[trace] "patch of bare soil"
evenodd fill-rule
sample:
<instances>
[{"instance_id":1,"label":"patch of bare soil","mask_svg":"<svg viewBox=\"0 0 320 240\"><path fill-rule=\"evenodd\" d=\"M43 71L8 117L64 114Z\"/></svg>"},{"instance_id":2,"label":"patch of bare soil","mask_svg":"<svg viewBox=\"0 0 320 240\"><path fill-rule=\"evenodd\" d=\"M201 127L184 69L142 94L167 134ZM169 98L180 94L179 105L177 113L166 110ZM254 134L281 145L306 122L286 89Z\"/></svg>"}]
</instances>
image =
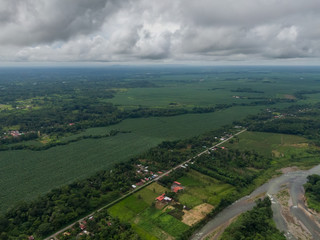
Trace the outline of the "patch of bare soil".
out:
<instances>
[{"instance_id":1,"label":"patch of bare soil","mask_svg":"<svg viewBox=\"0 0 320 240\"><path fill-rule=\"evenodd\" d=\"M203 204L197 206L190 210L183 210L184 214L182 220L182 222L190 226L191 226L200 221L209 213L214 209L214 206L211 205L207 203L203 203Z\"/></svg>"},{"instance_id":2,"label":"patch of bare soil","mask_svg":"<svg viewBox=\"0 0 320 240\"><path fill-rule=\"evenodd\" d=\"M297 239L305 240L309 240L313 239L311 234L306 228L296 217L292 216L291 212L290 211L290 207L292 207L293 206L289 191L290 190L286 187L277 194L276 197L281 206L281 213L287 223L288 229Z\"/></svg>"},{"instance_id":3,"label":"patch of bare soil","mask_svg":"<svg viewBox=\"0 0 320 240\"><path fill-rule=\"evenodd\" d=\"M285 174L291 172L292 172L300 170L298 167L294 166L290 167L288 167L280 169L279 171L281 171L281 173Z\"/></svg>"},{"instance_id":4,"label":"patch of bare soil","mask_svg":"<svg viewBox=\"0 0 320 240\"><path fill-rule=\"evenodd\" d=\"M157 201L155 204L155 206L157 209L161 209L167 205L167 203Z\"/></svg>"}]
</instances>

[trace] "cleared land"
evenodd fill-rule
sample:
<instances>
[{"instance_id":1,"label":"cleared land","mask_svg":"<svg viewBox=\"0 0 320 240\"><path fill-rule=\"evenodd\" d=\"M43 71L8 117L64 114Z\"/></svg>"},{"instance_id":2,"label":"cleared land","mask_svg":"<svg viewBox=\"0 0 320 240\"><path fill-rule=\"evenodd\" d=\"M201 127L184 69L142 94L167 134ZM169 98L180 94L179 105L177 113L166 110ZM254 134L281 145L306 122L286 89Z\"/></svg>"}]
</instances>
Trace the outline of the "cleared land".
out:
<instances>
[{"instance_id":1,"label":"cleared land","mask_svg":"<svg viewBox=\"0 0 320 240\"><path fill-rule=\"evenodd\" d=\"M182 222L190 226L191 226L200 221L209 213L215 208L211 205L207 203L204 203L197 206L190 210L183 210L184 214L182 218Z\"/></svg>"}]
</instances>

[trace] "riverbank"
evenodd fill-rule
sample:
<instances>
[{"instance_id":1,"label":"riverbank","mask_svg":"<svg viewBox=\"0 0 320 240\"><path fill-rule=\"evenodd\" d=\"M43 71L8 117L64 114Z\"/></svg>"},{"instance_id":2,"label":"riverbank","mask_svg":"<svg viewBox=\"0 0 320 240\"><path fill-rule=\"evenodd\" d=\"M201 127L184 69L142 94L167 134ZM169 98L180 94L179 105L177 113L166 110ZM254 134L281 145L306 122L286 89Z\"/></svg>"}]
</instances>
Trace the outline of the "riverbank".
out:
<instances>
[{"instance_id":1,"label":"riverbank","mask_svg":"<svg viewBox=\"0 0 320 240\"><path fill-rule=\"evenodd\" d=\"M270 198L272 202L272 209L274 214L273 218L278 229L283 232L288 239L320 239L320 221L319 215L312 214L312 212L306 207L303 189L303 185L306 181L307 176L311 174L320 173L320 165L318 165L309 170L285 171L285 173L280 176L273 179L254 190L251 194L240 199L225 209L193 235L192 240L209 239L218 239L215 233L219 233L221 229L226 227L235 217L242 213L252 209L255 204L252 200L266 193Z\"/></svg>"}]
</instances>

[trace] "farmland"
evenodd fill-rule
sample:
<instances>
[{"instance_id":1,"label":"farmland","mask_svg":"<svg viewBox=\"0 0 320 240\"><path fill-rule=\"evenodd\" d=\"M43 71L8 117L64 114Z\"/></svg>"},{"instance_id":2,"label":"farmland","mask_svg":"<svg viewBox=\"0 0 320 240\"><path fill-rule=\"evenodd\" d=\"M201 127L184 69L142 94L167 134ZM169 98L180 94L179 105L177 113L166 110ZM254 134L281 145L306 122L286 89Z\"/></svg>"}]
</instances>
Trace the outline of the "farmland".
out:
<instances>
[{"instance_id":1,"label":"farmland","mask_svg":"<svg viewBox=\"0 0 320 240\"><path fill-rule=\"evenodd\" d=\"M182 223L167 213L168 211L164 209L160 211L151 205L155 202L155 198L160 195L166 191L171 191L165 188L154 182L153 184L118 203L110 208L108 211L112 217L118 217L120 220L130 222L141 236L146 239L168 239L179 236L179 232L180 233L188 229L188 226ZM145 233L149 233L146 236Z\"/></svg>"},{"instance_id":2,"label":"farmland","mask_svg":"<svg viewBox=\"0 0 320 240\"><path fill-rule=\"evenodd\" d=\"M0 86L12 95L2 94L0 105L1 128L3 132L13 130L41 132L41 137L27 141L1 145L10 147L21 145L23 150L9 150L0 152L0 212L6 211L9 207L20 201L33 199L55 188L90 176L100 170L110 169L114 163L125 161L164 141L189 138L220 127L270 107L285 107L290 105L292 100L303 103L312 103L317 101L319 93L311 92L319 90L318 83L319 74L317 68L252 68L248 67L220 68L202 67L204 68L133 69L129 68L125 71L117 69L83 69L65 69L60 71L44 69L37 69L33 71L21 70L13 72L7 69L0 73ZM100 136L112 130L127 131L110 137L95 139L84 139L61 146L54 146L46 150L34 151L23 149L23 145L40 147L52 142L65 142L81 136ZM148 111L166 110L179 111L171 116L160 115L155 117L148 115L120 118L123 111L132 111L144 107ZM223 105L223 109L196 114L197 108L213 107ZM298 89L307 91L303 98L292 98ZM181 114L179 110L188 110L189 114ZM270 99L274 100L276 104L268 105ZM38 80L39 73L42 78Z\"/></svg>"},{"instance_id":3,"label":"farmland","mask_svg":"<svg viewBox=\"0 0 320 240\"><path fill-rule=\"evenodd\" d=\"M61 146L54 147L47 150L40 151L20 150L0 152L1 157L0 166L0 172L2 177L0 181L0 196L1 210L3 211L11 205L16 202L23 199L33 199L53 188L72 182L76 179L82 179L91 175L100 170L111 168L114 163L125 161L150 148L160 143L165 140L173 140L182 138L186 138L203 133L209 130L216 129L235 120L239 117L245 117L247 113L255 110L244 107L239 107L213 113L185 115L171 117L153 118L131 119L126 120L116 125L103 128L95 128L87 129L84 133L78 134L93 135L100 135L113 129L117 129L132 132L128 133L122 133L112 137L99 139L87 139ZM67 138L69 139L79 135L75 135Z\"/></svg>"},{"instance_id":4,"label":"farmland","mask_svg":"<svg viewBox=\"0 0 320 240\"><path fill-rule=\"evenodd\" d=\"M203 219L205 215L209 213L223 201L228 198L237 196L239 197L249 193L245 189L260 185L276 174L277 170L284 166L290 166L309 167L319 163L318 154L320 148L309 145L309 141L303 137L291 135L255 132L247 132L240 135L236 141L232 141L223 145L228 149L238 150L243 147L243 151L255 151L262 154L266 158L272 158L271 164L265 169L259 169L247 168L247 174L251 174L250 171L255 171L259 172L251 186L247 186L246 188L236 187L196 171L192 165L177 181L185 188L176 195L176 201L186 207L188 210L179 211L176 203L160 205L154 204L155 198L163 193L169 193L170 189L154 183L125 199L108 209L108 212L114 217L119 217L122 221L129 222L140 236L144 239L168 239L181 237L170 230L175 228L181 234L188 230L188 227L182 227L181 223L191 226L197 222L196 219L201 211L203 215L199 219ZM204 215L204 207L209 207L210 210ZM270 222L275 232L274 223ZM280 154L274 154L274 151L279 151ZM195 159L195 164L201 159ZM168 224L163 223L167 220ZM303 161L298 158L302 157Z\"/></svg>"},{"instance_id":5,"label":"farmland","mask_svg":"<svg viewBox=\"0 0 320 240\"><path fill-rule=\"evenodd\" d=\"M180 236L191 226L203 219L220 201L224 196L232 191L233 187L227 184L222 183L214 179L193 170L190 170L186 175L179 179L185 188L183 192L177 194L178 200L174 203L168 205L164 204L155 203L155 198L164 193L169 193L171 190L162 186L157 183L154 183L125 199L108 209L109 214L114 217L118 217L121 221L129 222L142 239L172 239ZM182 205L186 206L188 210L182 210Z\"/></svg>"},{"instance_id":6,"label":"farmland","mask_svg":"<svg viewBox=\"0 0 320 240\"><path fill-rule=\"evenodd\" d=\"M232 193L235 189L234 187L228 184L223 183L217 180L193 170L192 169L189 173L177 180L183 185L187 188L179 195L179 201L183 204L191 208L192 208L204 202L208 203L214 206L218 205L221 199L227 195Z\"/></svg>"}]
</instances>

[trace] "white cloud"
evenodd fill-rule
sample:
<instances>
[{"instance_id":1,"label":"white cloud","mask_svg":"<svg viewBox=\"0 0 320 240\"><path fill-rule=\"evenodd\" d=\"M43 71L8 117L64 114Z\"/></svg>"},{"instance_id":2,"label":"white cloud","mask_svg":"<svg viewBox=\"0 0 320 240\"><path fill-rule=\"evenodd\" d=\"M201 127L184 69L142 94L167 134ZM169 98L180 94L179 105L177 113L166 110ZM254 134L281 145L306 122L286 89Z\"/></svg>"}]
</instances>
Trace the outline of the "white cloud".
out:
<instances>
[{"instance_id":1,"label":"white cloud","mask_svg":"<svg viewBox=\"0 0 320 240\"><path fill-rule=\"evenodd\" d=\"M160 1L152 0L43 0L0 0L0 61L121 61L131 62L160 60L169 61L229 61L287 59L319 59L320 53L320 46L318 40L320 36L320 17L318 13L320 9L320 2L316 0L301 1L297 0L285 0L281 1L271 0L221 0L177 0L173 1L165 0Z\"/></svg>"}]
</instances>

